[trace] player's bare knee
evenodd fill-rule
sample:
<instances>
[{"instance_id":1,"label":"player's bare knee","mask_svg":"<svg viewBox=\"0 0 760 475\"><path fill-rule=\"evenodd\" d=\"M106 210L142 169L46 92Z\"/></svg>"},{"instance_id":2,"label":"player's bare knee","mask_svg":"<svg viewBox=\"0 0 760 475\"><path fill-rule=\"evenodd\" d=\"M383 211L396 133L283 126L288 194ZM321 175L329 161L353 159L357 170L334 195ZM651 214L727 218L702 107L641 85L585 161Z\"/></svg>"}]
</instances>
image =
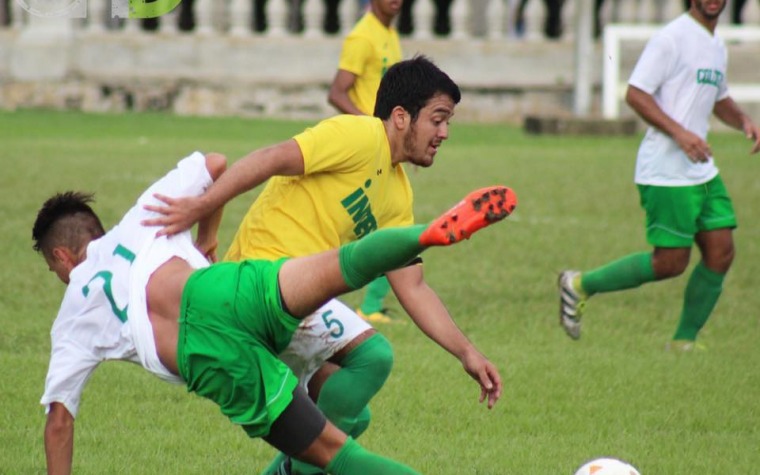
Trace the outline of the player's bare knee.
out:
<instances>
[{"instance_id":1,"label":"player's bare knee","mask_svg":"<svg viewBox=\"0 0 760 475\"><path fill-rule=\"evenodd\" d=\"M688 264L683 264L679 262L673 263L668 263L655 268L655 274L658 279L668 279L677 277L684 273Z\"/></svg>"},{"instance_id":2,"label":"player's bare knee","mask_svg":"<svg viewBox=\"0 0 760 475\"><path fill-rule=\"evenodd\" d=\"M729 245L725 246L721 249L715 252L706 253L703 257L704 264L709 269L715 272L723 274L727 273L731 266L735 257L735 249L732 243Z\"/></svg>"},{"instance_id":3,"label":"player's bare knee","mask_svg":"<svg viewBox=\"0 0 760 475\"><path fill-rule=\"evenodd\" d=\"M655 276L659 280L667 279L679 276L684 273L689 263L691 251L690 247L678 248L669 248L655 247L652 257L652 264Z\"/></svg>"}]
</instances>

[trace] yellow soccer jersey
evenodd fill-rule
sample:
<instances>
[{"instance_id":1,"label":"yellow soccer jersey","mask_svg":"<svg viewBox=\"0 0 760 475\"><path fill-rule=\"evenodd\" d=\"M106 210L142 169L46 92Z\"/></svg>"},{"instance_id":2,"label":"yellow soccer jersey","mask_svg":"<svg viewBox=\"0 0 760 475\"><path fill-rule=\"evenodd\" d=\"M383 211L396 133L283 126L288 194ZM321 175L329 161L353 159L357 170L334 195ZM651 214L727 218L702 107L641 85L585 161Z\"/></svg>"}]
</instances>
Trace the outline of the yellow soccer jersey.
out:
<instances>
[{"instance_id":1,"label":"yellow soccer jersey","mask_svg":"<svg viewBox=\"0 0 760 475\"><path fill-rule=\"evenodd\" d=\"M377 92L382 77L388 68L402 59L402 53L398 33L393 27L387 28L380 22L374 14L368 12L360 19L344 41L339 62L339 69L354 73L357 77L354 85L348 92L349 97L359 110L368 115L373 115Z\"/></svg>"},{"instance_id":2,"label":"yellow soccer jersey","mask_svg":"<svg viewBox=\"0 0 760 475\"><path fill-rule=\"evenodd\" d=\"M362 237L375 229L410 225L414 222L412 209L413 193L407 176L402 165L392 166L389 145L382 120L367 116L340 115L323 121L294 137L304 157L305 175L293 177L272 177L247 213L240 226L225 259L238 260L249 258L273 259L307 255L335 248Z\"/></svg>"}]
</instances>

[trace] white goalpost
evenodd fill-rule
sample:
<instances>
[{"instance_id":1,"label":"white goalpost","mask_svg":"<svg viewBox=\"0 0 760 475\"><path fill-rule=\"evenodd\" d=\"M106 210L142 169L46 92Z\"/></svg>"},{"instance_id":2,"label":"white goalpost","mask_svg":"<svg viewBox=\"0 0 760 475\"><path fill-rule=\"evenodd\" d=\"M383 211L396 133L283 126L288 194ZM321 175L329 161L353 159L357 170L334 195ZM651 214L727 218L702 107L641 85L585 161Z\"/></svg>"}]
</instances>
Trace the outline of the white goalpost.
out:
<instances>
[{"instance_id":1,"label":"white goalpost","mask_svg":"<svg viewBox=\"0 0 760 475\"><path fill-rule=\"evenodd\" d=\"M602 111L604 119L617 119L620 115L620 103L625 92L626 82L620 79L622 42L627 41L646 41L664 25L618 24L605 25L603 36L603 66L602 89ZM719 25L716 31L724 40L729 47L732 42L760 42L760 28L747 26L723 26ZM756 82L743 83L739 82L730 82L729 87L732 98L738 102L760 102L760 74Z\"/></svg>"}]
</instances>

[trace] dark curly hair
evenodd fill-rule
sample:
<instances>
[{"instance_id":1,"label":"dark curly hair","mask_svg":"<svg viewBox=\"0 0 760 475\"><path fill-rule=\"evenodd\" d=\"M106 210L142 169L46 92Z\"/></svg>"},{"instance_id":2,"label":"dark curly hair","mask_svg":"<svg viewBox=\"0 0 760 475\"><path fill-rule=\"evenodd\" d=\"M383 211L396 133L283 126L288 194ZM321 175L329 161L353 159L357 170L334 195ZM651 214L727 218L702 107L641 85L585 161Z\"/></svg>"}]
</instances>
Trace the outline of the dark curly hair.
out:
<instances>
[{"instance_id":1,"label":"dark curly hair","mask_svg":"<svg viewBox=\"0 0 760 475\"><path fill-rule=\"evenodd\" d=\"M439 94L448 95L457 105L461 98L461 92L457 85L451 78L424 55L418 55L411 59L399 62L390 67L382 79L377 94L374 116L383 120L388 119L392 111L396 106L400 106L409 113L413 122L417 119L420 110L435 96Z\"/></svg>"},{"instance_id":2,"label":"dark curly hair","mask_svg":"<svg viewBox=\"0 0 760 475\"><path fill-rule=\"evenodd\" d=\"M94 202L94 195L82 192L68 191L63 193L59 193L46 200L37 215L32 231L33 247L35 251L47 254L56 246L65 246L78 252L91 241L104 235L105 233L102 223L89 204Z\"/></svg>"}]
</instances>

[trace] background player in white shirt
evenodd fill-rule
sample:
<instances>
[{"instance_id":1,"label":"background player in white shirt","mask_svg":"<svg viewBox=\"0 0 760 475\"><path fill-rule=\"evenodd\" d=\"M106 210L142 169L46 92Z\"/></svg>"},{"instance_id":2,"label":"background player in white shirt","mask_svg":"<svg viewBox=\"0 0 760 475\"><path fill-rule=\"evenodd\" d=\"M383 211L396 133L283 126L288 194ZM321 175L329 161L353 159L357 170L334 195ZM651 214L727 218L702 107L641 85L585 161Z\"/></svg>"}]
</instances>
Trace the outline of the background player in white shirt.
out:
<instances>
[{"instance_id":1,"label":"background player in white shirt","mask_svg":"<svg viewBox=\"0 0 760 475\"><path fill-rule=\"evenodd\" d=\"M639 148L636 165L635 179L646 214L647 240L654 248L653 252L636 253L589 271L563 271L559 276L560 298L560 323L572 339L580 338L581 315L587 298L595 294L637 287L645 283L674 277L683 273L688 266L692 245L696 243L702 258L693 271L687 284L679 325L667 347L687 351L694 348L698 333L707 321L721 294L723 281L734 257L732 230L737 226L732 204L712 156L712 152L706 140L710 116L714 114L725 123L742 131L753 143L750 153L760 151L760 130L730 97L726 81L727 55L724 43L714 32L727 0L692 0L688 11L668 24L648 42L630 78L626 101L650 126Z\"/></svg>"},{"instance_id":2,"label":"background player in white shirt","mask_svg":"<svg viewBox=\"0 0 760 475\"><path fill-rule=\"evenodd\" d=\"M193 153L144 193L117 226L107 233L89 205L92 196L71 191L49 198L38 213L33 229L34 246L67 288L51 332L51 356L42 404L46 406L45 447L49 474L70 474L72 469L75 419L84 387L98 364L109 359L136 362L162 379L187 385L188 390L214 401L232 422L242 427L250 437L261 437L280 451L336 474L414 474L411 468L369 452L325 419L301 387L292 371L276 357L289 342L302 319L332 297L363 286L382 273L403 266L429 246L450 245L507 216L514 206L514 196L504 186L478 190L431 224L394 228L374 232L370 237L324 253L279 261L255 260L209 265L207 257L213 258L221 208L199 222L197 241L193 243L189 230L171 237L155 235L157 230L140 224L155 215L148 208L159 203L156 195L199 196L226 168L226 159L220 155ZM492 402L500 396L500 385L482 396Z\"/></svg>"}]
</instances>

